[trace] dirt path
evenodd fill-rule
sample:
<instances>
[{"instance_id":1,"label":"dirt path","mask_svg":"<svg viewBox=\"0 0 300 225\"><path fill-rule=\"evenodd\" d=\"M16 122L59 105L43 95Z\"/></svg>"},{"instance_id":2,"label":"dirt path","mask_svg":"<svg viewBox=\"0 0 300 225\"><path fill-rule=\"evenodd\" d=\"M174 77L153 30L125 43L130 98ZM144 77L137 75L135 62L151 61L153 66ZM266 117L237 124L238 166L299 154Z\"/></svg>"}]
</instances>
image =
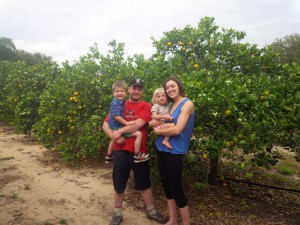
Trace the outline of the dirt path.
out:
<instances>
[{"instance_id":1,"label":"dirt path","mask_svg":"<svg viewBox=\"0 0 300 225\"><path fill-rule=\"evenodd\" d=\"M94 169L74 170L56 165L47 165L40 162L46 158L46 150L31 139L22 135L18 135L13 132L12 128L0 122L0 225L13 225L17 224L26 225L54 225L58 224L81 225L105 225L109 223L113 206L112 197L113 191L110 177L111 169ZM125 204L123 215L124 219L122 225L153 225L157 223L148 220L143 212L134 210Z\"/></svg>"}]
</instances>

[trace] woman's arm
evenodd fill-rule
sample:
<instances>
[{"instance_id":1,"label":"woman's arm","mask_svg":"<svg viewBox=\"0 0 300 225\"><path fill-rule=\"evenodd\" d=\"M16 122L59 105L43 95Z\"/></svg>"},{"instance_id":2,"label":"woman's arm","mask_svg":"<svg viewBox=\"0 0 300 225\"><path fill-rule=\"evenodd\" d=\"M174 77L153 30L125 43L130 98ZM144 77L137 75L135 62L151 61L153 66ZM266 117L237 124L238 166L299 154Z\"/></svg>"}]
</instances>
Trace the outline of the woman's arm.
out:
<instances>
[{"instance_id":1,"label":"woman's arm","mask_svg":"<svg viewBox=\"0 0 300 225\"><path fill-rule=\"evenodd\" d=\"M173 127L161 130L155 129L154 127L154 131L156 135L169 136L173 136L177 135L181 133L185 127L189 118L190 114L194 112L194 106L193 102L189 101L187 101L183 106L181 109L181 111L179 117L175 126Z\"/></svg>"}]
</instances>

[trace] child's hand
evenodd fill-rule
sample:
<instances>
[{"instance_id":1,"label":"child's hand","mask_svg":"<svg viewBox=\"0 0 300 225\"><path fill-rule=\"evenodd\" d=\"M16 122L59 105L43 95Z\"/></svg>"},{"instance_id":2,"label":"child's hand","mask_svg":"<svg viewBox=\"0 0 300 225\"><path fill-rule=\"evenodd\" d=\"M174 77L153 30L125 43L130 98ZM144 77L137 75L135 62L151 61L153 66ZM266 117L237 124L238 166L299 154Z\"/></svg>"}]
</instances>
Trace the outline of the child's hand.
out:
<instances>
[{"instance_id":1,"label":"child's hand","mask_svg":"<svg viewBox=\"0 0 300 225\"><path fill-rule=\"evenodd\" d=\"M119 144L123 144L127 141L126 140L125 138L121 136L119 139L118 138L116 142Z\"/></svg>"},{"instance_id":2,"label":"child's hand","mask_svg":"<svg viewBox=\"0 0 300 225\"><path fill-rule=\"evenodd\" d=\"M163 118L164 116L164 120L170 121L174 120L172 119L174 118L169 115L164 115Z\"/></svg>"},{"instance_id":3,"label":"child's hand","mask_svg":"<svg viewBox=\"0 0 300 225\"><path fill-rule=\"evenodd\" d=\"M152 119L149 123L150 126L152 127L156 127L163 124L162 120L160 120Z\"/></svg>"}]
</instances>

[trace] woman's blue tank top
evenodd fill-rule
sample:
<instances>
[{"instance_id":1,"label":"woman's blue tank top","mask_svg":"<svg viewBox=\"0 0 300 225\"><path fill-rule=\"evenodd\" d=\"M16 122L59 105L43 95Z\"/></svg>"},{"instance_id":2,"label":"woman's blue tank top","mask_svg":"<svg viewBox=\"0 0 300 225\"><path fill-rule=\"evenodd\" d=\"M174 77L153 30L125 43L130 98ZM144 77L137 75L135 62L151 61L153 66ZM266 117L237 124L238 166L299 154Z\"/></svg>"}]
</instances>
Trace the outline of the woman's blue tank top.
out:
<instances>
[{"instance_id":1,"label":"woman's blue tank top","mask_svg":"<svg viewBox=\"0 0 300 225\"><path fill-rule=\"evenodd\" d=\"M170 149L163 145L162 142L165 136L160 136L155 140L155 144L159 151L163 151L175 154L187 154L189 149L190 142L192 134L193 127L194 121L194 112L190 114L190 115L186 125L182 132L178 135L170 137L170 143L173 148L174 149ZM185 102L189 101L189 99L185 98L177 107L173 112L171 115L173 118L172 123L176 124L178 119L181 112L181 108L182 108Z\"/></svg>"}]
</instances>

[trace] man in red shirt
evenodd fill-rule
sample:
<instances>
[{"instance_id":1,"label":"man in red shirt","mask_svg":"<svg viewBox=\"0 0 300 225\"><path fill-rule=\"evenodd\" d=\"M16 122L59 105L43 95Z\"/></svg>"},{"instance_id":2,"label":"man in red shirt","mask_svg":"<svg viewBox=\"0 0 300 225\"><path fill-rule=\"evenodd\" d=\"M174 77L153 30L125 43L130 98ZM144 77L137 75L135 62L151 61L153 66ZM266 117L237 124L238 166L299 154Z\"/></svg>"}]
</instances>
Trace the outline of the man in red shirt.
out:
<instances>
[{"instance_id":1,"label":"man in red shirt","mask_svg":"<svg viewBox=\"0 0 300 225\"><path fill-rule=\"evenodd\" d=\"M138 163L134 163L134 137L125 138L121 143L114 143L113 152L113 183L115 192L114 193L114 201L115 207L113 216L110 225L117 225L121 223L122 219L122 206L124 198L124 193L131 169L134 172L135 188L140 191L141 195L143 198L146 206L148 218L163 224L167 222L168 220L156 210L154 206L151 186L149 161ZM109 117L107 116L103 124L103 131L110 137L112 141L116 141L118 139L124 134L132 133L138 130L142 132L141 152L147 153L148 123L151 119L151 104L141 101L143 90L143 82L139 79L135 79L130 82L128 90L129 98L124 107L124 119L128 121L135 121L134 125L125 126L121 129L112 131L109 127L107 122Z\"/></svg>"}]
</instances>

